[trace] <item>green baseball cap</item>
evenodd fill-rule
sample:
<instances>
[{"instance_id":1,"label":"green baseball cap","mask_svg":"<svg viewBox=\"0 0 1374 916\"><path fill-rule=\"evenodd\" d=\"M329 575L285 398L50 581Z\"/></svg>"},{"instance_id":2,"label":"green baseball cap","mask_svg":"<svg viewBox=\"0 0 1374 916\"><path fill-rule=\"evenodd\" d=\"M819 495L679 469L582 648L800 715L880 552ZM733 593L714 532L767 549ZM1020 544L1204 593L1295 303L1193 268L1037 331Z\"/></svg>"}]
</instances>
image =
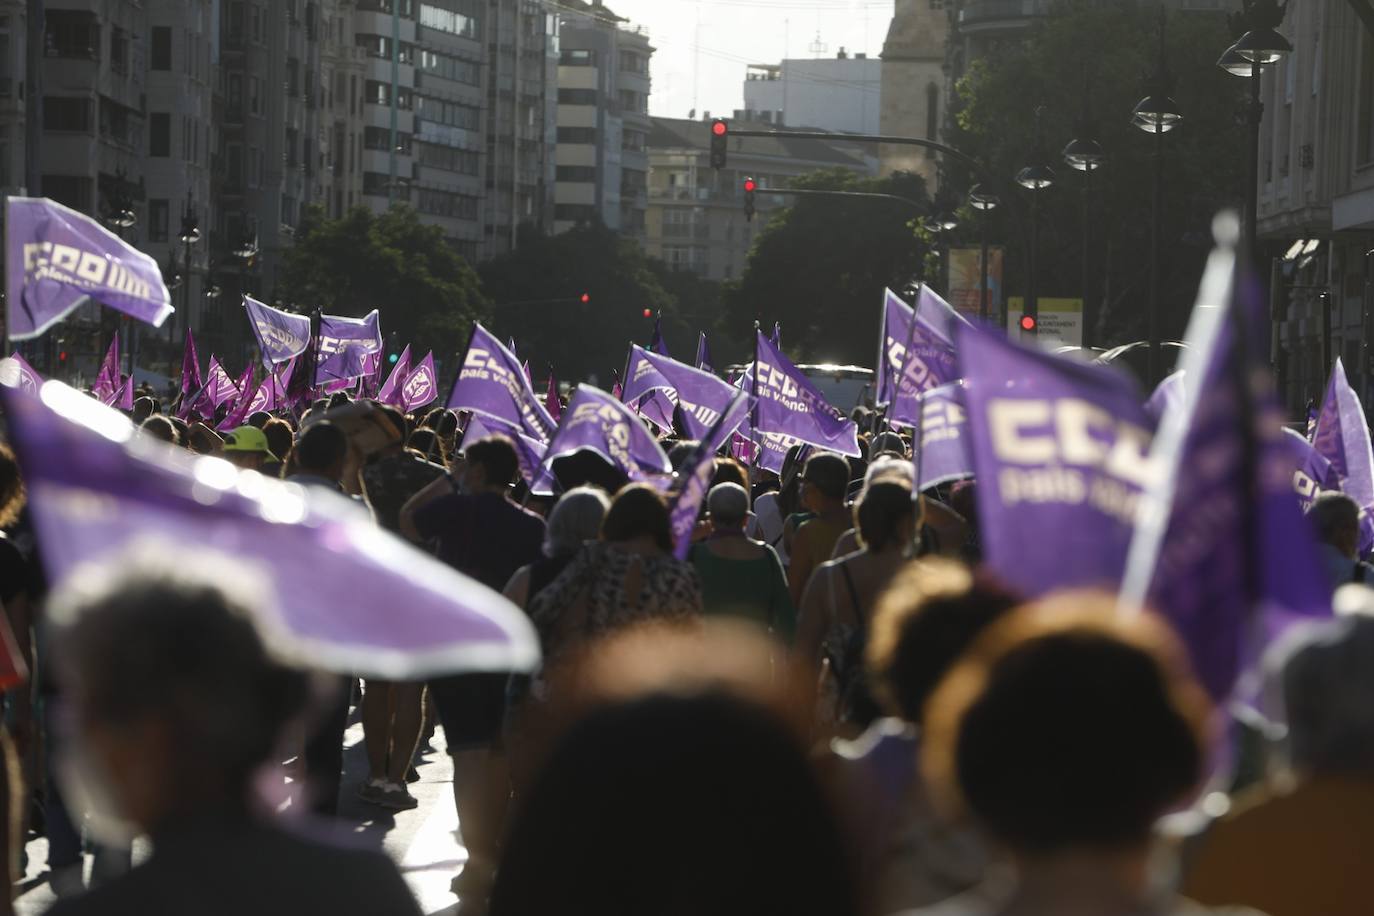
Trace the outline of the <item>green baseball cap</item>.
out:
<instances>
[{"instance_id":1,"label":"green baseball cap","mask_svg":"<svg viewBox=\"0 0 1374 916\"><path fill-rule=\"evenodd\" d=\"M237 428L228 434L224 441L223 451L230 452L260 452L271 454L268 442L263 432L255 426L246 425Z\"/></svg>"}]
</instances>

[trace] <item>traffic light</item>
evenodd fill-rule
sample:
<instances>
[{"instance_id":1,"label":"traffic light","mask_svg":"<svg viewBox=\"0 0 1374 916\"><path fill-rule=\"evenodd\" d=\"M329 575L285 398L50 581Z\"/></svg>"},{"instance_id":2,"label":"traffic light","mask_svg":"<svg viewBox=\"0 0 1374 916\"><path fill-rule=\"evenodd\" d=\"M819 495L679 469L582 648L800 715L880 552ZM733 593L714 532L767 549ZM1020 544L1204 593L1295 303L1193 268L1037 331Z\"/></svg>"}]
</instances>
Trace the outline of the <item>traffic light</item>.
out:
<instances>
[{"instance_id":1,"label":"traffic light","mask_svg":"<svg viewBox=\"0 0 1374 916\"><path fill-rule=\"evenodd\" d=\"M586 304L590 302L590 295L584 292L579 298L582 304Z\"/></svg>"},{"instance_id":2,"label":"traffic light","mask_svg":"<svg viewBox=\"0 0 1374 916\"><path fill-rule=\"evenodd\" d=\"M67 351L63 350L58 353L58 359L60 363L66 363L68 359L68 355Z\"/></svg>"},{"instance_id":3,"label":"traffic light","mask_svg":"<svg viewBox=\"0 0 1374 916\"><path fill-rule=\"evenodd\" d=\"M389 364L394 365L398 362L399 358L399 354L393 352L388 355L387 359Z\"/></svg>"},{"instance_id":4,"label":"traffic light","mask_svg":"<svg viewBox=\"0 0 1374 916\"><path fill-rule=\"evenodd\" d=\"M1029 332L1034 333L1037 329L1037 320L1035 316L1026 313L1021 315L1019 322L1019 326L1023 332Z\"/></svg>"},{"instance_id":5,"label":"traffic light","mask_svg":"<svg viewBox=\"0 0 1374 916\"><path fill-rule=\"evenodd\" d=\"M757 183L755 179L751 177L746 177L743 184L744 192L744 210L746 221L752 221L756 211L755 206L755 193L757 189Z\"/></svg>"},{"instance_id":6,"label":"traffic light","mask_svg":"<svg viewBox=\"0 0 1374 916\"><path fill-rule=\"evenodd\" d=\"M644 308L642 313L643 317L647 319L653 316L652 309L648 308Z\"/></svg>"},{"instance_id":7,"label":"traffic light","mask_svg":"<svg viewBox=\"0 0 1374 916\"><path fill-rule=\"evenodd\" d=\"M722 169L726 167L727 160L729 128L726 119L717 118L712 121L711 126L710 151L710 164L713 169Z\"/></svg>"}]
</instances>

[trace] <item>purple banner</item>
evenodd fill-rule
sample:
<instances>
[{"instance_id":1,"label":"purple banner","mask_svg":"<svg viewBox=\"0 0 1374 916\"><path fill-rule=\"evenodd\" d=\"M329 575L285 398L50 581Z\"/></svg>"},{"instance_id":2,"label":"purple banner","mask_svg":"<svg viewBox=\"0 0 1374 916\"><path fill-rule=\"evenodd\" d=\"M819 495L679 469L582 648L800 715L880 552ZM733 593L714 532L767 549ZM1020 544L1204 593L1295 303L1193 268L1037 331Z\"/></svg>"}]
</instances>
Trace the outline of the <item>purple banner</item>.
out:
<instances>
[{"instance_id":1,"label":"purple banner","mask_svg":"<svg viewBox=\"0 0 1374 916\"><path fill-rule=\"evenodd\" d=\"M400 355L397 362L376 395L376 400L384 404L401 407L403 403L403 396L402 389L411 370L411 349L408 343Z\"/></svg>"},{"instance_id":2,"label":"purple banner","mask_svg":"<svg viewBox=\"0 0 1374 916\"><path fill-rule=\"evenodd\" d=\"M304 352L311 342L311 321L309 316L294 314L271 307L245 295L244 304L249 323L259 347L265 365L269 367L286 361Z\"/></svg>"},{"instance_id":3,"label":"purple banner","mask_svg":"<svg viewBox=\"0 0 1374 916\"><path fill-rule=\"evenodd\" d=\"M1293 485L1301 510L1305 513L1320 492L1327 490L1339 490L1339 479L1332 469L1331 462L1321 455L1302 434L1284 427L1285 441L1289 447L1290 463L1293 468Z\"/></svg>"},{"instance_id":4,"label":"purple banner","mask_svg":"<svg viewBox=\"0 0 1374 916\"><path fill-rule=\"evenodd\" d=\"M600 455L629 476L634 477L641 472L671 473L671 464L656 440L629 409L606 392L582 383L574 393L544 456L546 465L559 457L583 449L588 449ZM552 494L552 477L546 473L533 489L536 494Z\"/></svg>"},{"instance_id":5,"label":"purple banner","mask_svg":"<svg viewBox=\"0 0 1374 916\"><path fill-rule=\"evenodd\" d=\"M735 398L736 389L716 376L637 346L632 346L628 367L628 376L624 391L627 399L634 400L656 391L664 393L681 412L682 421L689 438L702 440Z\"/></svg>"},{"instance_id":6,"label":"purple banner","mask_svg":"<svg viewBox=\"0 0 1374 916\"><path fill-rule=\"evenodd\" d=\"M562 409L556 377L551 366L546 386L545 399L546 410L555 421L561 419Z\"/></svg>"},{"instance_id":7,"label":"purple banner","mask_svg":"<svg viewBox=\"0 0 1374 916\"><path fill-rule=\"evenodd\" d=\"M479 324L475 322L472 335L461 369L448 398L447 407L460 410L466 410L510 424L535 440L547 443L557 426L539 401L517 357Z\"/></svg>"},{"instance_id":8,"label":"purple banner","mask_svg":"<svg viewBox=\"0 0 1374 916\"><path fill-rule=\"evenodd\" d=\"M37 337L90 298L157 328L174 311L157 261L112 234L92 218L45 198L9 197L6 218L7 333L10 340L25 340Z\"/></svg>"},{"instance_id":9,"label":"purple banner","mask_svg":"<svg viewBox=\"0 0 1374 916\"><path fill-rule=\"evenodd\" d=\"M460 453L470 443L491 435L499 434L507 437L515 446L521 475L527 484L533 486L540 471L546 448L545 444L536 440L525 434L515 425L487 416L474 414L470 417L459 448Z\"/></svg>"},{"instance_id":10,"label":"purple banner","mask_svg":"<svg viewBox=\"0 0 1374 916\"><path fill-rule=\"evenodd\" d=\"M132 376L128 376L114 393L101 401L105 406L125 411L131 411L134 403L134 385Z\"/></svg>"},{"instance_id":11,"label":"purple banner","mask_svg":"<svg viewBox=\"0 0 1374 916\"><path fill-rule=\"evenodd\" d=\"M408 413L433 402L438 398L437 380L432 350L423 357L418 365L408 373L402 391L402 409Z\"/></svg>"},{"instance_id":12,"label":"purple banner","mask_svg":"<svg viewBox=\"0 0 1374 916\"><path fill-rule=\"evenodd\" d=\"M737 426L747 412L749 397L746 392L733 392L731 401L708 430L683 466L683 484L670 505L670 519L676 558L685 560L690 549L692 534L713 477L715 466L716 448L710 444L714 441L723 442L733 428Z\"/></svg>"},{"instance_id":13,"label":"purple banner","mask_svg":"<svg viewBox=\"0 0 1374 916\"><path fill-rule=\"evenodd\" d=\"M920 424L917 430L918 445L915 451L919 491L957 480L974 476L974 467L970 449L967 412L964 407L963 384L956 382L926 391L921 400L922 407Z\"/></svg>"},{"instance_id":14,"label":"purple banner","mask_svg":"<svg viewBox=\"0 0 1374 916\"><path fill-rule=\"evenodd\" d=\"M37 396L44 380L38 374L16 350L8 360L0 361L0 385L4 385L26 394Z\"/></svg>"},{"instance_id":15,"label":"purple banner","mask_svg":"<svg viewBox=\"0 0 1374 916\"><path fill-rule=\"evenodd\" d=\"M188 325L184 346L181 376L181 391L183 398L199 391L203 386L197 350L191 329Z\"/></svg>"},{"instance_id":16,"label":"purple banner","mask_svg":"<svg viewBox=\"0 0 1374 916\"><path fill-rule=\"evenodd\" d=\"M91 389L93 395L104 403L108 403L109 399L119 390L122 380L120 369L119 336L117 332L113 336L105 357L100 366L94 383Z\"/></svg>"},{"instance_id":17,"label":"purple banner","mask_svg":"<svg viewBox=\"0 0 1374 916\"><path fill-rule=\"evenodd\" d=\"M316 372L316 385L322 385L332 381L355 379L367 375L371 366L366 357L381 353L383 343L378 310L374 310L362 319L325 315L321 315L318 336L319 361Z\"/></svg>"},{"instance_id":18,"label":"purple banner","mask_svg":"<svg viewBox=\"0 0 1374 916\"><path fill-rule=\"evenodd\" d=\"M963 324L956 332L971 450L976 473L978 511L986 564L1027 598L1068 587L1117 587L1124 568L1140 494L1152 477L1148 454L1152 426L1133 382L1110 368L1089 365L1011 343L998 333Z\"/></svg>"},{"instance_id":19,"label":"purple banner","mask_svg":"<svg viewBox=\"0 0 1374 916\"><path fill-rule=\"evenodd\" d=\"M807 377L760 332L756 332L756 379L753 384L758 401L755 411L753 432L781 435L849 456L859 456L856 425L828 403Z\"/></svg>"},{"instance_id":20,"label":"purple banner","mask_svg":"<svg viewBox=\"0 0 1374 916\"><path fill-rule=\"evenodd\" d=\"M923 286L914 315L909 324L909 336L903 348L891 351L889 359L900 363L887 419L890 424L914 427L919 419L921 408L920 397L923 392L957 380L960 376L952 339L946 335L961 320L946 314L950 307Z\"/></svg>"},{"instance_id":21,"label":"purple banner","mask_svg":"<svg viewBox=\"0 0 1374 916\"><path fill-rule=\"evenodd\" d=\"M249 407L256 392L252 384L254 366L251 362L246 368L235 385L236 394L234 403L224 418L216 428L221 431L228 431L243 425L249 412Z\"/></svg>"},{"instance_id":22,"label":"purple banner","mask_svg":"<svg viewBox=\"0 0 1374 916\"><path fill-rule=\"evenodd\" d=\"M1152 459L1160 472L1144 496L1122 588L1122 602L1127 607L1150 607L1170 621L1191 654L1193 669L1216 702L1255 697L1255 686L1239 679L1254 666L1266 645L1293 622L1330 614L1330 589L1293 491L1291 450L1282 432L1281 411L1268 386L1255 383L1267 373L1267 354L1252 353L1235 334L1234 309L1244 309L1245 328L1260 328L1268 324L1267 308L1250 284L1236 299L1234 248L1218 247L1209 258L1188 332L1183 366L1190 379L1181 408L1169 412L1155 440ZM1218 216L1219 235L1239 236L1235 216Z\"/></svg>"},{"instance_id":23,"label":"purple banner","mask_svg":"<svg viewBox=\"0 0 1374 916\"><path fill-rule=\"evenodd\" d=\"M1327 459L1340 482L1340 489L1361 507L1359 552L1366 555L1374 546L1374 451L1371 447L1370 433L1359 398L1349 384L1341 359L1337 356L1317 419L1312 443L1317 452Z\"/></svg>"}]
</instances>

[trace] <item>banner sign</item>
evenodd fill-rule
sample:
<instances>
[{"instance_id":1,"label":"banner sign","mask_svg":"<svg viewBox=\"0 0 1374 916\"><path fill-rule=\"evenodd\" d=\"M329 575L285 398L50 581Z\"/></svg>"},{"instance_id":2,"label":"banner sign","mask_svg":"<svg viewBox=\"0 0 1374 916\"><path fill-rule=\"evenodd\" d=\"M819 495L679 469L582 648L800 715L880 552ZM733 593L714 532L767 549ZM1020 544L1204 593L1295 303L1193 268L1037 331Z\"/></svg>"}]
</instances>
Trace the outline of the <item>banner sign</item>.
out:
<instances>
[{"instance_id":1,"label":"banner sign","mask_svg":"<svg viewBox=\"0 0 1374 916\"><path fill-rule=\"evenodd\" d=\"M269 306L249 296L244 296L245 310L264 362L269 367L284 362L304 352L311 342L311 320L309 316L293 314Z\"/></svg>"},{"instance_id":2,"label":"banner sign","mask_svg":"<svg viewBox=\"0 0 1374 916\"><path fill-rule=\"evenodd\" d=\"M362 319L325 315L321 315L318 334L318 363L316 373L316 385L322 385L328 382L358 378L368 374L371 367L367 357L381 352L383 343L378 310L374 310Z\"/></svg>"}]
</instances>

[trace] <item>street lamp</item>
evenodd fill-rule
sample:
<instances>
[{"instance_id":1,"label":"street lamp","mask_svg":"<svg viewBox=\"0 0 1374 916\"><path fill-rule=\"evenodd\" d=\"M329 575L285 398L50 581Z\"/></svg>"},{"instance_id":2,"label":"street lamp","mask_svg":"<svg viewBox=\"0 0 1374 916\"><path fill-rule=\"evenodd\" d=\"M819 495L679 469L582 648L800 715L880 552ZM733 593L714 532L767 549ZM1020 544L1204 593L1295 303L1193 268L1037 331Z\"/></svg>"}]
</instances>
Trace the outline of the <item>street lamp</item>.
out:
<instances>
[{"instance_id":1,"label":"street lamp","mask_svg":"<svg viewBox=\"0 0 1374 916\"><path fill-rule=\"evenodd\" d=\"M1161 351L1159 321L1162 264L1161 255L1163 164L1163 134L1175 129L1183 118L1171 95L1173 80L1168 71L1165 55L1166 13L1161 5L1159 16L1159 39L1155 71L1149 80L1148 95L1137 103L1132 113L1131 125L1154 136L1154 172L1152 190L1151 264L1147 319L1149 344L1147 370L1147 383L1153 385L1159 380Z\"/></svg>"},{"instance_id":2,"label":"street lamp","mask_svg":"<svg viewBox=\"0 0 1374 916\"><path fill-rule=\"evenodd\" d=\"M183 214L178 237L183 246L182 271L180 282L182 290L182 311L189 330L191 322L190 305L191 300L192 248L201 238L195 205L188 199ZM167 339L169 366L169 378L176 374L175 340L176 316L174 313L167 321L168 329Z\"/></svg>"},{"instance_id":3,"label":"street lamp","mask_svg":"<svg viewBox=\"0 0 1374 916\"><path fill-rule=\"evenodd\" d=\"M987 226L988 214L1001 203L994 193L984 191L981 184L975 184L969 191L968 202L971 207L980 212L980 290L979 317L981 321L987 322L989 308L988 269L989 248ZM1001 323L1005 327L1005 318Z\"/></svg>"},{"instance_id":4,"label":"street lamp","mask_svg":"<svg viewBox=\"0 0 1374 916\"><path fill-rule=\"evenodd\" d=\"M1076 131L1076 135L1063 150L1062 155L1069 167L1084 172L1082 227L1082 347L1090 348L1094 323L1089 299L1090 277L1090 228L1091 186L1092 173L1105 163L1106 157L1100 143L1094 137L1097 128L1091 116L1088 86L1085 77L1084 96L1084 110Z\"/></svg>"},{"instance_id":5,"label":"street lamp","mask_svg":"<svg viewBox=\"0 0 1374 916\"><path fill-rule=\"evenodd\" d=\"M1038 318L1038 250L1038 192L1052 187L1056 175L1047 163L1044 151L1041 125L1043 105L1035 109L1035 142L1031 162L1016 174L1016 182L1031 192L1030 245L1029 255L1028 286L1024 313L1034 318Z\"/></svg>"}]
</instances>

